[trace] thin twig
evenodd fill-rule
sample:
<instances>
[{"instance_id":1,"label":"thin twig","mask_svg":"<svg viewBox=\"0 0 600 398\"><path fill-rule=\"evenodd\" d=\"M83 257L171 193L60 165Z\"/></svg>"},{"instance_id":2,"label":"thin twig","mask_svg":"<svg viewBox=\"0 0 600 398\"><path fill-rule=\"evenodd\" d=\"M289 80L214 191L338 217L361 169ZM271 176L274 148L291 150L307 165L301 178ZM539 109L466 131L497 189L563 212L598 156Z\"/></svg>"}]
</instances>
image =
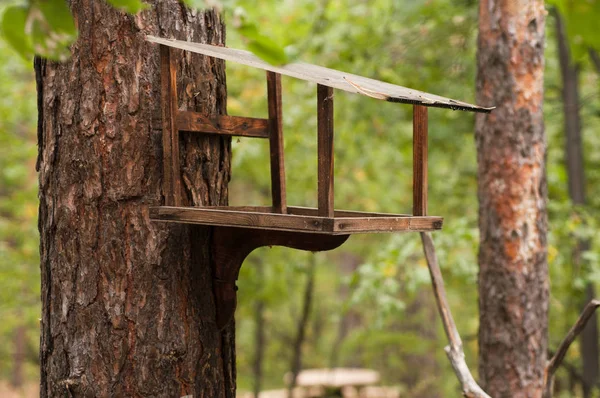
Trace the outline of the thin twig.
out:
<instances>
[{"instance_id":1,"label":"thin twig","mask_svg":"<svg viewBox=\"0 0 600 398\"><path fill-rule=\"evenodd\" d=\"M589 50L589 54L593 64L595 68L597 73L600 74L600 56L596 50L591 48Z\"/></svg>"},{"instance_id":2,"label":"thin twig","mask_svg":"<svg viewBox=\"0 0 600 398\"><path fill-rule=\"evenodd\" d=\"M563 361L567 351L572 343L585 327L587 323L599 306L600 308L600 300L594 299L587 304L574 325L569 331L559 346L555 354L548 362L545 372L545 385L544 398L550 398L552 395L552 388L554 377L556 371Z\"/></svg>"},{"instance_id":3,"label":"thin twig","mask_svg":"<svg viewBox=\"0 0 600 398\"><path fill-rule=\"evenodd\" d=\"M443 325L450 344L445 349L447 355L458 379L461 384L463 395L468 398L491 398L488 394L484 392L474 379L466 363L461 339L452 316L446 295L443 278L438 263L434 243L429 233L423 232L419 235L421 235L424 251L430 273L434 294Z\"/></svg>"}]
</instances>

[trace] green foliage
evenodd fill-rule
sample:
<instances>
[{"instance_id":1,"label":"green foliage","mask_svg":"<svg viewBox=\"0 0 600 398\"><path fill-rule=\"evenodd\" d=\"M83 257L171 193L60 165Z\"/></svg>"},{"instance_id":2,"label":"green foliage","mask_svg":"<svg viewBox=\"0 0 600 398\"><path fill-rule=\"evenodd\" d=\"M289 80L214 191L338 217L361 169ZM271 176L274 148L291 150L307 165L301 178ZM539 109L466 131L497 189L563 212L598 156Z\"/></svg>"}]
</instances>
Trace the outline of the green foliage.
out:
<instances>
[{"instance_id":1,"label":"green foliage","mask_svg":"<svg viewBox=\"0 0 600 398\"><path fill-rule=\"evenodd\" d=\"M54 60L66 60L70 54L69 47L77 38L77 31L66 0L11 0L10 5L3 12L0 27L0 33L11 46L25 59L31 59L36 54ZM222 2L215 0L182 0L186 5L202 9L208 7L214 7L233 16L235 21L232 25L244 39L245 46L251 51L266 61L275 65L288 63L288 58L282 46L274 40L261 32L258 25L252 20L248 18L243 8L234 0L226 0ZM118 9L133 14L149 9L149 5L140 0L106 0L109 4Z\"/></svg>"},{"instance_id":2,"label":"green foliage","mask_svg":"<svg viewBox=\"0 0 600 398\"><path fill-rule=\"evenodd\" d=\"M600 0L548 0L549 5L556 7L565 20L566 29L573 57L576 63L582 63L587 57L589 49L600 50L600 35L598 35L598 19L600 16Z\"/></svg>"},{"instance_id":3,"label":"green foliage","mask_svg":"<svg viewBox=\"0 0 600 398\"><path fill-rule=\"evenodd\" d=\"M455 379L444 354L445 339L430 292L429 277L417 234L354 236L344 246L330 253L313 254L279 248L263 248L252 254L241 269L237 326L238 383L241 391L249 389L254 351L255 311L257 300L264 301L267 337L264 366L264 388L280 388L291 359L291 344L301 309L307 269L313 258L317 261L314 305L303 350L303 367L326 367L335 362L338 366L362 366L381 370L384 384L399 385L405 397L457 396ZM229 29L228 46L248 46L274 64L295 58L463 100L474 101L477 2L444 0L422 1L373 0L365 1L186 0L192 7L222 7ZM39 263L36 225L35 126L35 90L30 67L0 41L0 317L0 341L11 342L18 325L27 327L30 372L34 376L39 314ZM550 233L548 255L552 282L550 347L554 349L577 315L578 298L587 282L600 283L600 153L598 76L584 69L582 75L585 162L589 203L584 207L573 207L568 198L561 111L560 80L552 27L549 23L546 68L546 128L548 135L548 173ZM477 340L477 167L472 114L434 109L430 111L430 213L446 217L444 229L434 235L451 305L464 340L469 365L476 370ZM410 106L387 103L336 91L336 208L405 213L411 210L412 143ZM283 88L286 167L289 205L316 206L316 86L284 77ZM231 205L269 204L270 195L268 142L243 138L233 143ZM43 27L74 33L66 15L41 6L41 1L16 1L4 8L1 36L24 56L29 57L40 40L27 33L30 20ZM267 116L265 72L228 62L228 113L261 118ZM591 23L579 19L588 17L577 1L562 1L569 28L578 32L587 47L598 38L589 38ZM573 268L571 254L576 236L588 238L591 246L582 267ZM6 378L11 370L12 344L0 344L0 378ZM143 3L114 1L110 3L133 13L144 7ZM578 364L577 349L570 350L567 359L572 364Z\"/></svg>"},{"instance_id":4,"label":"green foliage","mask_svg":"<svg viewBox=\"0 0 600 398\"><path fill-rule=\"evenodd\" d=\"M145 3L140 0L107 0L107 2L116 8L127 12L133 14L137 13L141 11L149 8L149 5Z\"/></svg>"},{"instance_id":5,"label":"green foliage","mask_svg":"<svg viewBox=\"0 0 600 398\"><path fill-rule=\"evenodd\" d=\"M16 50L26 59L31 59L35 53L51 59L64 60L70 55L69 47L77 37L77 31L67 4L64 0L31 0L23 4L14 4L7 7L4 11L1 24L2 34L9 43Z\"/></svg>"},{"instance_id":6,"label":"green foliage","mask_svg":"<svg viewBox=\"0 0 600 398\"><path fill-rule=\"evenodd\" d=\"M11 360L14 347L12 343L19 327L25 327L27 348L26 369L29 378L37 375L37 347L39 339L40 287L37 221L37 179L35 170L36 148L35 117L36 113L35 88L30 66L23 63L17 55L4 42L0 40L0 320L0 379L6 379L12 369Z\"/></svg>"}]
</instances>

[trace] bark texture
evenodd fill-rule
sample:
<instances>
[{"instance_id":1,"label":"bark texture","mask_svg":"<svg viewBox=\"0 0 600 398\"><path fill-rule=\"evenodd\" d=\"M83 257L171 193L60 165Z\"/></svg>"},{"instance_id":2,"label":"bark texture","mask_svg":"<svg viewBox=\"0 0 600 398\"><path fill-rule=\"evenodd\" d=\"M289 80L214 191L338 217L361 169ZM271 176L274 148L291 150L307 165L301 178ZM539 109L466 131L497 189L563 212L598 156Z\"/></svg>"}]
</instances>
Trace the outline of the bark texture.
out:
<instances>
[{"instance_id":1,"label":"bark texture","mask_svg":"<svg viewBox=\"0 0 600 398\"><path fill-rule=\"evenodd\" d=\"M43 312L41 326L41 397L76 396L120 397L145 396L177 397L188 395L211 398L235 396L234 335L233 323L222 333L216 327L209 252L210 230L205 228L149 222L148 206L161 204L162 158L160 120L159 48L143 40L146 34L217 44L224 44L224 26L218 14L187 11L177 0L148 1L152 7L135 17L119 12L100 0L74 0L70 3L80 34L71 59L63 64L35 60L39 99L39 158L41 263ZM194 205L226 205L230 166L230 141L214 136L182 135L181 163L187 203ZM207 58L179 54L179 105L210 114L224 113L226 100L224 64Z\"/></svg>"},{"instance_id":2,"label":"bark texture","mask_svg":"<svg viewBox=\"0 0 600 398\"><path fill-rule=\"evenodd\" d=\"M580 113L579 74L579 67L573 63L570 51L568 39L563 19L556 8L553 13L556 24L557 40L561 74L562 86L563 111L565 135L565 161L567 168L569 195L574 205L584 206L586 202L585 175L582 135L582 122ZM582 362L582 377L584 398L589 398L597 382L600 365L599 356L597 316L594 312L582 332L580 351ZM579 270L583 265L583 253L589 249L589 242L578 238L574 238L575 242L573 250L573 266ZM583 307L595 297L595 288L593 284L588 282L580 304Z\"/></svg>"},{"instance_id":3,"label":"bark texture","mask_svg":"<svg viewBox=\"0 0 600 398\"><path fill-rule=\"evenodd\" d=\"M543 0L481 0L479 17L477 103L484 106L497 106L490 115L478 115L476 121L476 142L478 154L478 182L480 242L479 261L480 326L479 333L479 374L483 388L493 397L540 397L543 392L544 370L547 358L548 288L547 245L547 192L545 162L546 146L542 113L545 27L546 13Z\"/></svg>"}]
</instances>

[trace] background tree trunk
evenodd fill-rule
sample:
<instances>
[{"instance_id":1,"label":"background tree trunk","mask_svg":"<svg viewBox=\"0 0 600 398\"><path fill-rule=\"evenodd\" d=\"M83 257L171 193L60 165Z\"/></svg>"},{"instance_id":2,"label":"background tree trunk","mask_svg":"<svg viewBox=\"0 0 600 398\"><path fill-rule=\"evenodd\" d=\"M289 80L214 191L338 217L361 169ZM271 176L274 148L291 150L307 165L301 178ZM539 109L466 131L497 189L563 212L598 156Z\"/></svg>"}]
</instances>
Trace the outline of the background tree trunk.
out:
<instances>
[{"instance_id":1,"label":"background tree trunk","mask_svg":"<svg viewBox=\"0 0 600 398\"><path fill-rule=\"evenodd\" d=\"M482 386L492 397L540 397L543 391L544 370L547 358L547 329L548 319L547 218L546 207L547 193L545 164L546 150L542 108L543 100L544 41L546 13L543 0L521 1L497 0L481 0L479 18L477 103L486 106L498 106L490 115L478 115L476 123L476 142L478 153L478 182L480 242L479 261L480 326L479 333L479 371Z\"/></svg>"},{"instance_id":2,"label":"background tree trunk","mask_svg":"<svg viewBox=\"0 0 600 398\"><path fill-rule=\"evenodd\" d=\"M161 204L161 149L159 71L159 48L143 40L146 34L217 44L224 44L224 26L217 13L189 11L176 0L149 1L152 8L136 16L127 15L98 0L73 0L70 4L80 33L72 58L63 64L36 60L39 101L39 177L42 293L41 370L41 396L156 396L235 397L234 325L221 332L216 328L208 245L211 239L208 228L150 222L147 206ZM194 205L226 205L230 166L230 140L214 136L182 135L181 161L187 202ZM179 58L179 98L182 105L211 114L224 113L226 101L224 63L189 54Z\"/></svg>"},{"instance_id":3,"label":"background tree trunk","mask_svg":"<svg viewBox=\"0 0 600 398\"><path fill-rule=\"evenodd\" d=\"M553 15L555 19L562 85L563 108L565 132L565 147L569 194L573 205L585 205L586 200L583 149L581 130L582 125L580 111L579 82L579 67L573 63L563 19L558 10L554 9ZM581 343L580 350L582 361L582 376L584 397L589 398L594 387L597 383L599 368L599 355L597 317L594 312L583 331L580 339ZM580 269L583 264L582 254L589 249L589 242L576 239L573 251L573 266ZM581 309L595 297L595 289L593 283L587 282L583 297L579 297Z\"/></svg>"},{"instance_id":4,"label":"background tree trunk","mask_svg":"<svg viewBox=\"0 0 600 398\"><path fill-rule=\"evenodd\" d=\"M302 311L296 327L296 335L292 347L292 353L290 371L291 376L288 387L288 398L293 398L293 391L296 386L297 377L302 369L302 349L306 336L306 331L312 309L312 303L314 294L314 290L316 269L316 256L314 253L310 256L310 260L307 272L307 279L304 291L302 305Z\"/></svg>"},{"instance_id":5,"label":"background tree trunk","mask_svg":"<svg viewBox=\"0 0 600 398\"><path fill-rule=\"evenodd\" d=\"M256 302L254 307L255 323L255 342L254 347L255 351L253 361L252 371L253 375L253 394L254 398L258 397L262 389L263 367L264 356L266 347L265 319L264 315L265 311L265 301L263 297L260 297ZM264 265L261 261L256 267L258 278L260 281L264 280Z\"/></svg>"}]
</instances>

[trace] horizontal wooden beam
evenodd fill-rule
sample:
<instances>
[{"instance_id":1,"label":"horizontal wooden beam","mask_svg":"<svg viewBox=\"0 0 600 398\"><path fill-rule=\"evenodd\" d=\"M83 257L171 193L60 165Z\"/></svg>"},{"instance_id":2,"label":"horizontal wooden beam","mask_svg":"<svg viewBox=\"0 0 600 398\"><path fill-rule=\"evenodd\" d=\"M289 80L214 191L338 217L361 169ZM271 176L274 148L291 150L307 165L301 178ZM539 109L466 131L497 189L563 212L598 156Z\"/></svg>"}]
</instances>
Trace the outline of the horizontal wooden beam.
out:
<instances>
[{"instance_id":1,"label":"horizontal wooden beam","mask_svg":"<svg viewBox=\"0 0 600 398\"><path fill-rule=\"evenodd\" d=\"M418 217L402 215L375 213L366 213L347 211L336 211L336 215L345 215L332 218L313 215L281 214L273 213L274 209L270 207L236 207L232 208L220 207L175 207L164 206L160 207L150 207L150 218L154 220L217 226L225 226L296 232L319 233L333 235L339 235L355 233L370 233L432 231L442 229L443 220L441 217L427 216ZM313 208L288 208L289 212L294 212L317 214L318 210Z\"/></svg>"},{"instance_id":2,"label":"horizontal wooden beam","mask_svg":"<svg viewBox=\"0 0 600 398\"><path fill-rule=\"evenodd\" d=\"M180 111L177 115L177 129L183 131L225 135L234 136L242 136L260 138L269 138L269 120L265 119L233 116L222 115L215 118L209 118L197 112L187 111Z\"/></svg>"},{"instance_id":3,"label":"horizontal wooden beam","mask_svg":"<svg viewBox=\"0 0 600 398\"><path fill-rule=\"evenodd\" d=\"M368 212L349 210L334 210L334 217L412 217L412 215L406 214L386 213ZM221 210L246 212L267 213L280 213L271 206L204 206L203 208L211 210ZM318 209L313 207L288 206L285 214L307 216L318 216Z\"/></svg>"}]
</instances>

